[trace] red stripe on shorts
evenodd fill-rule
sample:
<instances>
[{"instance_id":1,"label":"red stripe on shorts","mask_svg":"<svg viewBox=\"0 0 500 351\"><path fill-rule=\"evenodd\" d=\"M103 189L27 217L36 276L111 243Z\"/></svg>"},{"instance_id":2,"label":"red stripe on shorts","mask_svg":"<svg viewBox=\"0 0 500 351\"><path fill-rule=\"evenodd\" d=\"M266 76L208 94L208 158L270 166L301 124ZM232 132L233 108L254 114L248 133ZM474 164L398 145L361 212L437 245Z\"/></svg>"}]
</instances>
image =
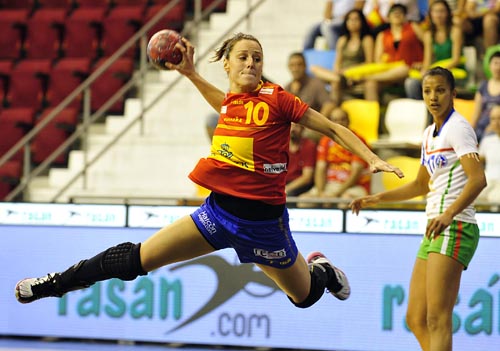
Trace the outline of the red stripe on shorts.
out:
<instances>
[{"instance_id":1,"label":"red stripe on shorts","mask_svg":"<svg viewBox=\"0 0 500 351\"><path fill-rule=\"evenodd\" d=\"M458 254L460 249L461 239L462 234L463 230L462 225L463 223L460 221L457 222L456 241L454 247L453 258L456 259L458 258Z\"/></svg>"}]
</instances>

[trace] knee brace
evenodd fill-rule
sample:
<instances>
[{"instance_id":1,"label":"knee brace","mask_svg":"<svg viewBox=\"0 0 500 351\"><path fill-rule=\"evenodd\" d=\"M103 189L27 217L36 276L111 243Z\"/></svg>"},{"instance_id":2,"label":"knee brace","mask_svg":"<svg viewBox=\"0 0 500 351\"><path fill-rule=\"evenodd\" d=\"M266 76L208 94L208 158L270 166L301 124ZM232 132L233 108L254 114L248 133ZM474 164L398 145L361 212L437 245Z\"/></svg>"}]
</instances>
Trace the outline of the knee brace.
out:
<instances>
[{"instance_id":1,"label":"knee brace","mask_svg":"<svg viewBox=\"0 0 500 351\"><path fill-rule=\"evenodd\" d=\"M140 248L141 244L135 244L128 242L126 242L110 248L103 252L100 262L102 271L110 277L115 277L124 280L133 280L138 276L147 274L143 269L140 260Z\"/></svg>"},{"instance_id":2,"label":"knee brace","mask_svg":"<svg viewBox=\"0 0 500 351\"><path fill-rule=\"evenodd\" d=\"M328 273L320 267L314 265L310 265L311 282L310 289L309 293L305 300L299 303L294 302L288 295L288 297L295 306L299 308L307 308L311 306L319 300L324 293L328 279Z\"/></svg>"}]
</instances>

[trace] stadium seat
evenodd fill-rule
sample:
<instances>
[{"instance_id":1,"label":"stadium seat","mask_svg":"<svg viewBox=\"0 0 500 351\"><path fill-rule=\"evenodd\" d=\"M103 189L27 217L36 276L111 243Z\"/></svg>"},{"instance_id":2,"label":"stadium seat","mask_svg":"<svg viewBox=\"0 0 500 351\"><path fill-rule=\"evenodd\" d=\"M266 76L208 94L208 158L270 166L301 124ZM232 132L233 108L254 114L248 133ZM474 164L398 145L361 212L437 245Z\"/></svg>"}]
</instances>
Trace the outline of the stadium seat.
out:
<instances>
[{"instance_id":1,"label":"stadium seat","mask_svg":"<svg viewBox=\"0 0 500 351\"><path fill-rule=\"evenodd\" d=\"M91 62L89 58L66 58L58 61L51 71L50 74L49 84L46 98L48 106L56 106L75 90L88 76L90 71ZM82 96L80 95L77 99L73 100L67 107L72 107L81 110Z\"/></svg>"},{"instance_id":2,"label":"stadium seat","mask_svg":"<svg viewBox=\"0 0 500 351\"><path fill-rule=\"evenodd\" d=\"M63 110L47 125L34 138L31 147L32 155L32 159L35 164L39 164L45 160L50 155L74 132L78 122L78 111L73 108L68 108ZM65 165L67 161L68 149L54 160L53 164L60 165ZM39 123L45 119L53 109L45 109L37 123Z\"/></svg>"},{"instance_id":3,"label":"stadium seat","mask_svg":"<svg viewBox=\"0 0 500 351\"><path fill-rule=\"evenodd\" d=\"M111 10L109 14L105 19L103 23L102 49L103 55L108 57L115 53L123 44L135 34L137 30L141 27L144 13L144 6L120 6ZM136 53L137 45L126 52L124 56L133 58Z\"/></svg>"},{"instance_id":4,"label":"stadium seat","mask_svg":"<svg viewBox=\"0 0 500 351\"><path fill-rule=\"evenodd\" d=\"M385 191L390 190L399 187L405 184L409 183L415 179L420 168L420 159L412 157L404 156L392 156L394 157L389 157L386 161L392 165L397 167L402 170L405 176L404 178L399 178L394 175L395 174L383 172L382 175L382 183ZM424 198L420 196L415 198L420 200Z\"/></svg>"},{"instance_id":5,"label":"stadium seat","mask_svg":"<svg viewBox=\"0 0 500 351\"><path fill-rule=\"evenodd\" d=\"M34 123L35 113L34 109L30 108L14 108L10 109L5 109L0 112L0 155L4 154L12 148L18 141L22 139L25 135L32 127ZM12 159L21 161L23 158L23 149L16 153Z\"/></svg>"},{"instance_id":6,"label":"stadium seat","mask_svg":"<svg viewBox=\"0 0 500 351\"><path fill-rule=\"evenodd\" d=\"M0 167L0 201L3 201L8 194L14 189L14 187L18 185L22 175L22 162L14 160L15 161L8 161Z\"/></svg>"},{"instance_id":7,"label":"stadium seat","mask_svg":"<svg viewBox=\"0 0 500 351\"><path fill-rule=\"evenodd\" d=\"M30 10L30 11L34 8L36 4L36 0L0 0L0 5L2 8L23 9Z\"/></svg>"},{"instance_id":8,"label":"stadium seat","mask_svg":"<svg viewBox=\"0 0 500 351\"><path fill-rule=\"evenodd\" d=\"M463 116L471 123L474 109L475 103L473 99L465 99L455 98L454 101L454 106L455 110Z\"/></svg>"},{"instance_id":9,"label":"stadium seat","mask_svg":"<svg viewBox=\"0 0 500 351\"><path fill-rule=\"evenodd\" d=\"M389 133L388 137L385 141L389 146L402 143L407 144L420 145L424 130L428 124L428 113L424 101L405 98L392 99L388 104L385 116L385 125ZM380 139L377 143L381 141Z\"/></svg>"},{"instance_id":10,"label":"stadium seat","mask_svg":"<svg viewBox=\"0 0 500 351\"><path fill-rule=\"evenodd\" d=\"M93 60L98 57L100 48L100 40L102 29L102 22L104 21L106 10L103 8L81 8L75 10L66 18L65 25L65 36L63 42L63 46L64 56L67 58L83 58L87 57Z\"/></svg>"},{"instance_id":11,"label":"stadium seat","mask_svg":"<svg viewBox=\"0 0 500 351\"><path fill-rule=\"evenodd\" d=\"M66 15L66 9L50 8L46 9L37 10L31 18L27 22L27 34L25 42L25 54L26 58L35 59L55 59L60 57L62 53L61 50L63 31L63 26Z\"/></svg>"},{"instance_id":12,"label":"stadium seat","mask_svg":"<svg viewBox=\"0 0 500 351\"><path fill-rule=\"evenodd\" d=\"M88 7L95 8L99 7L104 8L108 8L110 4L110 0L75 0L76 4L79 8L86 8Z\"/></svg>"},{"instance_id":13,"label":"stadium seat","mask_svg":"<svg viewBox=\"0 0 500 351\"><path fill-rule=\"evenodd\" d=\"M221 1L215 8L213 12L216 12L221 13L226 12L227 6L227 0L223 0L225 1ZM201 3L202 8L203 12L205 10L217 0L202 0Z\"/></svg>"},{"instance_id":14,"label":"stadium seat","mask_svg":"<svg viewBox=\"0 0 500 351\"><path fill-rule=\"evenodd\" d=\"M75 5L74 1L72 0L37 0L37 6L41 8L55 8L64 9L68 11L72 10Z\"/></svg>"},{"instance_id":15,"label":"stadium seat","mask_svg":"<svg viewBox=\"0 0 500 351\"><path fill-rule=\"evenodd\" d=\"M10 74L10 78L9 89L7 95L7 105L10 107L29 107L37 110L43 107L48 77L51 67L51 60L22 60L16 65L15 65Z\"/></svg>"},{"instance_id":16,"label":"stadium seat","mask_svg":"<svg viewBox=\"0 0 500 351\"><path fill-rule=\"evenodd\" d=\"M378 102L359 99L351 99L343 102L341 106L349 115L350 123L350 128L365 139L369 145L378 140L378 132L380 116L380 107Z\"/></svg>"},{"instance_id":17,"label":"stadium seat","mask_svg":"<svg viewBox=\"0 0 500 351\"><path fill-rule=\"evenodd\" d=\"M133 72L133 60L129 58L121 58L112 64L91 86L91 109L93 113L100 108L108 99L118 91L131 76ZM109 110L109 112L122 114L123 112L124 98L120 98ZM103 58L98 62L94 68L94 70L101 66L105 62L106 58Z\"/></svg>"},{"instance_id":18,"label":"stadium seat","mask_svg":"<svg viewBox=\"0 0 500 351\"><path fill-rule=\"evenodd\" d=\"M320 66L327 69L332 69L335 60L336 52L335 50L324 50L308 49L303 51L304 56L306 61L307 69L307 73L311 75L310 67L314 65Z\"/></svg>"},{"instance_id":19,"label":"stadium seat","mask_svg":"<svg viewBox=\"0 0 500 351\"><path fill-rule=\"evenodd\" d=\"M26 25L29 13L27 9L15 9L11 10L0 10L0 33L3 33L0 37L0 59L17 59L21 56L22 44L23 46L22 40Z\"/></svg>"},{"instance_id":20,"label":"stadium seat","mask_svg":"<svg viewBox=\"0 0 500 351\"><path fill-rule=\"evenodd\" d=\"M13 61L11 60L0 60L0 109L3 107L7 94L9 88L10 76L11 71L14 65Z\"/></svg>"},{"instance_id":21,"label":"stadium seat","mask_svg":"<svg viewBox=\"0 0 500 351\"><path fill-rule=\"evenodd\" d=\"M179 3L175 6L160 20L148 31L148 37L151 37L155 33L163 29L172 29L181 32L184 26L185 19L186 13L186 1L179 1ZM155 15L166 5L164 4L159 4L146 8L145 23L149 21Z\"/></svg>"}]
</instances>

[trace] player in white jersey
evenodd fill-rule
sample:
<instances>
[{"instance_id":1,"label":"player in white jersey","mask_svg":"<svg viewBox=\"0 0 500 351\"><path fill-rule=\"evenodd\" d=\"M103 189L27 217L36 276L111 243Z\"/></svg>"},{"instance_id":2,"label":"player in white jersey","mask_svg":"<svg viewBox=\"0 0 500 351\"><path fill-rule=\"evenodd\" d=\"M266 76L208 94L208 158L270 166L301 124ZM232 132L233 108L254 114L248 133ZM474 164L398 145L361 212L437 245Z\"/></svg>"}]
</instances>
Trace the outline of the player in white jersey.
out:
<instances>
[{"instance_id":1,"label":"player in white jersey","mask_svg":"<svg viewBox=\"0 0 500 351\"><path fill-rule=\"evenodd\" d=\"M417 255L411 279L406 321L424 351L452 351L452 313L458 294L462 271L466 269L476 249L479 238L479 230L474 216L475 212L472 203L486 185L486 179L478 155L477 139L471 126L453 107L453 100L456 95L454 78L449 70L439 67L430 70L424 75L422 83L423 97L434 123L425 129L422 147L421 165L415 180L396 189L356 199L351 204L352 211L357 214L362 208L382 202L393 202L405 200L427 194L426 214L428 219L426 231Z\"/></svg>"}]
</instances>

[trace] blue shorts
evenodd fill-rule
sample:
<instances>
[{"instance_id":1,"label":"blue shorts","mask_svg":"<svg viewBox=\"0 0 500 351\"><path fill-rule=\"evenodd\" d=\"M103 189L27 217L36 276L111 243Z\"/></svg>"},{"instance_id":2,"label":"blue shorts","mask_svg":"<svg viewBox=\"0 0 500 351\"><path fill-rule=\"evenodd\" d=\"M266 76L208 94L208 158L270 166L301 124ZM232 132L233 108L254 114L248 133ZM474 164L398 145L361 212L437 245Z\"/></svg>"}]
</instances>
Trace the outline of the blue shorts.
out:
<instances>
[{"instance_id":1,"label":"blue shorts","mask_svg":"<svg viewBox=\"0 0 500 351\"><path fill-rule=\"evenodd\" d=\"M243 220L229 213L216 204L211 195L206 200L191 216L197 227L208 242L216 249L234 248L241 263L256 263L279 268L287 268L294 264L298 255L298 250L290 232L288 212L286 207L281 217L270 220L257 221Z\"/></svg>"}]
</instances>

